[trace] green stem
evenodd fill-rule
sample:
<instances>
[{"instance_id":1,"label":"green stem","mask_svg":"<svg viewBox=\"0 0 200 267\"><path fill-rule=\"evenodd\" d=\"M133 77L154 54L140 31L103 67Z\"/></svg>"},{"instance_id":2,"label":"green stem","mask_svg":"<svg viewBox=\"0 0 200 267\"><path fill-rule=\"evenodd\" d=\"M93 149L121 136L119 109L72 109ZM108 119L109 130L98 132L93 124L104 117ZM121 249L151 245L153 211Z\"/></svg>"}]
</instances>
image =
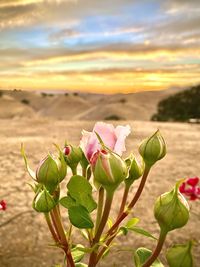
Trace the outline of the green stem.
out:
<instances>
[{"instance_id":1,"label":"green stem","mask_svg":"<svg viewBox=\"0 0 200 267\"><path fill-rule=\"evenodd\" d=\"M59 211L58 207L54 207L52 210L52 218L54 218L55 226L56 229L58 234L60 237L60 243L66 255L67 260L68 264L68 267L75 267L75 265L69 247L64 230L61 219L59 212Z\"/></svg>"},{"instance_id":2,"label":"green stem","mask_svg":"<svg viewBox=\"0 0 200 267\"><path fill-rule=\"evenodd\" d=\"M95 235L99 226L102 214L103 207L104 197L104 188L102 187L101 186L99 190L98 194L99 192L98 199L97 214L96 220L95 233Z\"/></svg>"},{"instance_id":3,"label":"green stem","mask_svg":"<svg viewBox=\"0 0 200 267\"><path fill-rule=\"evenodd\" d=\"M122 212L121 215L119 215L116 221L113 225L109 230L106 235L105 239L108 239L106 243L106 246L102 248L97 257L96 262L97 262L100 260L107 248L110 244L117 234L117 230L120 224L128 215L130 211L130 209L132 209L138 200L142 192L146 182L150 169L150 167L146 166L139 186L137 191L132 200L125 211ZM110 239L109 237L110 235Z\"/></svg>"},{"instance_id":4,"label":"green stem","mask_svg":"<svg viewBox=\"0 0 200 267\"><path fill-rule=\"evenodd\" d=\"M166 238L167 232L162 230L161 228L160 234L157 245L153 253L149 259L148 257L148 260L141 266L144 267L150 267L155 260L156 260L159 255L161 251Z\"/></svg>"},{"instance_id":5,"label":"green stem","mask_svg":"<svg viewBox=\"0 0 200 267\"><path fill-rule=\"evenodd\" d=\"M130 187L130 185L126 184L125 185L124 192L120 208L119 213L117 218L121 217L120 216L124 211L127 200L128 194Z\"/></svg>"},{"instance_id":6,"label":"green stem","mask_svg":"<svg viewBox=\"0 0 200 267\"><path fill-rule=\"evenodd\" d=\"M106 190L106 198L105 202L104 209L100 223L95 236L92 244L93 246L99 242L100 238L105 226L108 219L112 203L113 197L114 192L108 193ZM98 249L99 246L97 246L97 248L92 252L90 256L89 263L88 267L95 267L97 263L96 261Z\"/></svg>"},{"instance_id":7,"label":"green stem","mask_svg":"<svg viewBox=\"0 0 200 267\"><path fill-rule=\"evenodd\" d=\"M134 206L138 200L142 192L147 179L147 177L149 173L150 169L149 167L145 167L144 173L139 186L136 193L133 198L132 200L125 211L121 214L113 225L109 230L107 234L107 236L112 235L114 231L118 228L119 224L127 217L130 211Z\"/></svg>"},{"instance_id":8,"label":"green stem","mask_svg":"<svg viewBox=\"0 0 200 267\"><path fill-rule=\"evenodd\" d=\"M44 216L45 214L45 218L48 226L53 238L57 244L59 243L59 239L57 235L51 222L51 220L49 214L50 213L45 213Z\"/></svg>"}]
</instances>

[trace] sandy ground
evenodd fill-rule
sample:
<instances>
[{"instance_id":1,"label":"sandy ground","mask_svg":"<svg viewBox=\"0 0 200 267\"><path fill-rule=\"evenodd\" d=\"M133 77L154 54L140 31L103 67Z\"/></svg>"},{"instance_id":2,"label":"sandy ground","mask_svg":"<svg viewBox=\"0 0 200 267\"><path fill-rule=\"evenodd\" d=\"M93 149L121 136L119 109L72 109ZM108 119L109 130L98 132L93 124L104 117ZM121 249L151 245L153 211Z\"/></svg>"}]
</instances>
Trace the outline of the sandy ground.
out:
<instances>
[{"instance_id":1,"label":"sandy ground","mask_svg":"<svg viewBox=\"0 0 200 267\"><path fill-rule=\"evenodd\" d=\"M20 143L24 142L31 166L35 169L39 160L50 150L54 150L52 143L56 142L61 145L67 140L74 144L78 144L80 137L80 129L85 129L90 130L94 123L81 121L60 121L44 119L38 119L32 120L24 119L22 120L14 119L12 120L0 120L0 199L5 199L8 204L8 208L6 212L0 214L0 266L3 267L47 267L54 266L55 263L62 263L62 254L56 249L47 245L51 243L51 238L46 226L43 215L32 211L31 205L33 194L26 183L31 181L26 173L20 151ZM137 151L137 146L142 139L152 133L159 127L167 142L168 154L164 159L155 165L151 172L145 189L140 199L135 208L133 216L141 218L139 226L143 227L150 231L157 236L158 232L158 227L153 216L152 208L155 200L160 194L171 189L176 179L187 177L200 176L200 125L195 125L172 123L163 123L141 122L138 121L134 122L128 122L131 126L133 131L127 142L128 152L133 151ZM149 239L136 234L131 233L127 236L118 238L118 246L114 247L112 253L99 266L103 267L107 266L125 267L129 267L133 266L132 257L132 251L139 246L144 246L150 248L155 247L155 242ZM179 243L184 242L190 239L200 240L200 231L198 217L192 213L189 224L182 229L170 233L166 242L165 248L174 242ZM117 212L122 189L117 194L113 206L113 210L112 217ZM200 246L194 247L196 267L200 266ZM199 202L192 202L192 211L200 215ZM123 252L119 251L122 245L126 251ZM136 187L136 184L132 189L132 194Z\"/></svg>"}]
</instances>

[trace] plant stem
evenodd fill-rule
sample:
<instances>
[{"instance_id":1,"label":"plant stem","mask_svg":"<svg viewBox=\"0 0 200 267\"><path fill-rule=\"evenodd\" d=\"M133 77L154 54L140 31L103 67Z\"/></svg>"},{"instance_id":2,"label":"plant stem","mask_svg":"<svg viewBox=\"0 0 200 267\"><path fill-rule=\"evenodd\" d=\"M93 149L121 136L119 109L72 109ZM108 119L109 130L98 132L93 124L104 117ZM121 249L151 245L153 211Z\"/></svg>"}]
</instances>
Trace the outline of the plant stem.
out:
<instances>
[{"instance_id":1,"label":"plant stem","mask_svg":"<svg viewBox=\"0 0 200 267\"><path fill-rule=\"evenodd\" d=\"M106 198L105 202L104 209L100 223L95 236L92 244L93 246L99 242L101 235L108 219L110 211L113 198L113 193L115 192L110 193L106 192ZM100 246L96 246L98 247L92 252L90 256L89 263L88 267L95 267L97 263L96 261L98 248Z\"/></svg>"},{"instance_id":2,"label":"plant stem","mask_svg":"<svg viewBox=\"0 0 200 267\"><path fill-rule=\"evenodd\" d=\"M99 226L102 214L103 207L104 197L104 188L102 187L101 186L98 192L99 193L98 198L97 214L96 220L95 233L95 235Z\"/></svg>"},{"instance_id":3,"label":"plant stem","mask_svg":"<svg viewBox=\"0 0 200 267\"><path fill-rule=\"evenodd\" d=\"M116 221L113 225L109 230L106 235L105 239L108 239L106 243L106 246L102 248L97 257L96 262L97 262L100 260L107 248L110 244L117 234L117 230L119 226L119 225L128 215L130 211L130 209L132 209L138 200L142 192L146 182L150 169L149 167L145 166L145 169L139 186L137 191L132 200L125 211L122 212L121 215L119 215ZM110 235L110 239L109 237Z\"/></svg>"},{"instance_id":4,"label":"plant stem","mask_svg":"<svg viewBox=\"0 0 200 267\"><path fill-rule=\"evenodd\" d=\"M70 267L75 267L75 265L69 247L64 230L61 219L59 212L59 210L57 206L52 209L52 213L51 213L53 221L54 221L56 230L58 234L60 237L60 243L66 255L67 260L68 264L67 266Z\"/></svg>"},{"instance_id":5,"label":"plant stem","mask_svg":"<svg viewBox=\"0 0 200 267\"><path fill-rule=\"evenodd\" d=\"M120 216L123 212L124 211L127 199L129 190L130 189L130 185L125 184L124 192L120 208L119 213L117 218L121 217Z\"/></svg>"},{"instance_id":6,"label":"plant stem","mask_svg":"<svg viewBox=\"0 0 200 267\"><path fill-rule=\"evenodd\" d=\"M149 167L145 167L144 173L139 186L135 195L134 196L132 200L125 211L121 214L113 225L108 232L107 235L112 235L113 231L118 228L119 224L123 221L125 217L127 217L130 211L134 206L138 200L142 192L147 179L147 177L149 173L150 169Z\"/></svg>"},{"instance_id":7,"label":"plant stem","mask_svg":"<svg viewBox=\"0 0 200 267\"><path fill-rule=\"evenodd\" d=\"M55 231L50 219L49 213L45 213L45 218L50 231L52 235L52 236L56 243L59 243L59 239Z\"/></svg>"},{"instance_id":8,"label":"plant stem","mask_svg":"<svg viewBox=\"0 0 200 267\"><path fill-rule=\"evenodd\" d=\"M150 267L155 260L156 260L160 253L162 249L164 242L166 238L167 233L166 231L162 231L162 230L161 228L160 234L157 245L153 253L149 259L148 257L148 260L141 266L144 267Z\"/></svg>"}]
</instances>

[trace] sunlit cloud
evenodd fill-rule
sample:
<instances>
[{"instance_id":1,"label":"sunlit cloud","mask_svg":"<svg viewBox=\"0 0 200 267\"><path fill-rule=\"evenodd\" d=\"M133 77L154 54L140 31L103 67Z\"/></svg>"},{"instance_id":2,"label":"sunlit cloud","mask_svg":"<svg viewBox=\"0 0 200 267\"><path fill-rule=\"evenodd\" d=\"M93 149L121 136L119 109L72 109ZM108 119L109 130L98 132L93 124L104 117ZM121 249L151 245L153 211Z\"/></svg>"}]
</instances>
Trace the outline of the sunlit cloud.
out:
<instances>
[{"instance_id":1,"label":"sunlit cloud","mask_svg":"<svg viewBox=\"0 0 200 267\"><path fill-rule=\"evenodd\" d=\"M27 89L67 89L85 91L110 93L115 92L129 92L143 90L157 90L164 89L174 86L184 86L200 83L200 2L196 0L190 1L183 0L147 1L115 0L115 5L112 1L82 0L1 0L0 5L0 82L1 88L10 89L16 88Z\"/></svg>"}]
</instances>

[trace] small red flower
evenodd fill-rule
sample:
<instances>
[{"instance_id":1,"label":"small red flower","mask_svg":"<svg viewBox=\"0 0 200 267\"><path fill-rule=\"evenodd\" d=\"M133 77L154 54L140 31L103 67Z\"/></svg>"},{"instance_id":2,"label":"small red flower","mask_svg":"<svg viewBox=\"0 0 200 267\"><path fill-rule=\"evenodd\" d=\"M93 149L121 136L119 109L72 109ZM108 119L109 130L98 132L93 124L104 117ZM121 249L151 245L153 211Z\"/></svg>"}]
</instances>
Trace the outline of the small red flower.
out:
<instances>
[{"instance_id":1,"label":"small red flower","mask_svg":"<svg viewBox=\"0 0 200 267\"><path fill-rule=\"evenodd\" d=\"M186 196L189 197L190 200L195 200L200 199L200 186L198 185L200 180L198 177L193 177L195 178L190 178L185 181L187 182L183 182L179 188L179 191Z\"/></svg>"},{"instance_id":2,"label":"small red flower","mask_svg":"<svg viewBox=\"0 0 200 267\"><path fill-rule=\"evenodd\" d=\"M6 210L6 206L7 206L6 202L3 200L1 200L0 203L0 210Z\"/></svg>"}]
</instances>

